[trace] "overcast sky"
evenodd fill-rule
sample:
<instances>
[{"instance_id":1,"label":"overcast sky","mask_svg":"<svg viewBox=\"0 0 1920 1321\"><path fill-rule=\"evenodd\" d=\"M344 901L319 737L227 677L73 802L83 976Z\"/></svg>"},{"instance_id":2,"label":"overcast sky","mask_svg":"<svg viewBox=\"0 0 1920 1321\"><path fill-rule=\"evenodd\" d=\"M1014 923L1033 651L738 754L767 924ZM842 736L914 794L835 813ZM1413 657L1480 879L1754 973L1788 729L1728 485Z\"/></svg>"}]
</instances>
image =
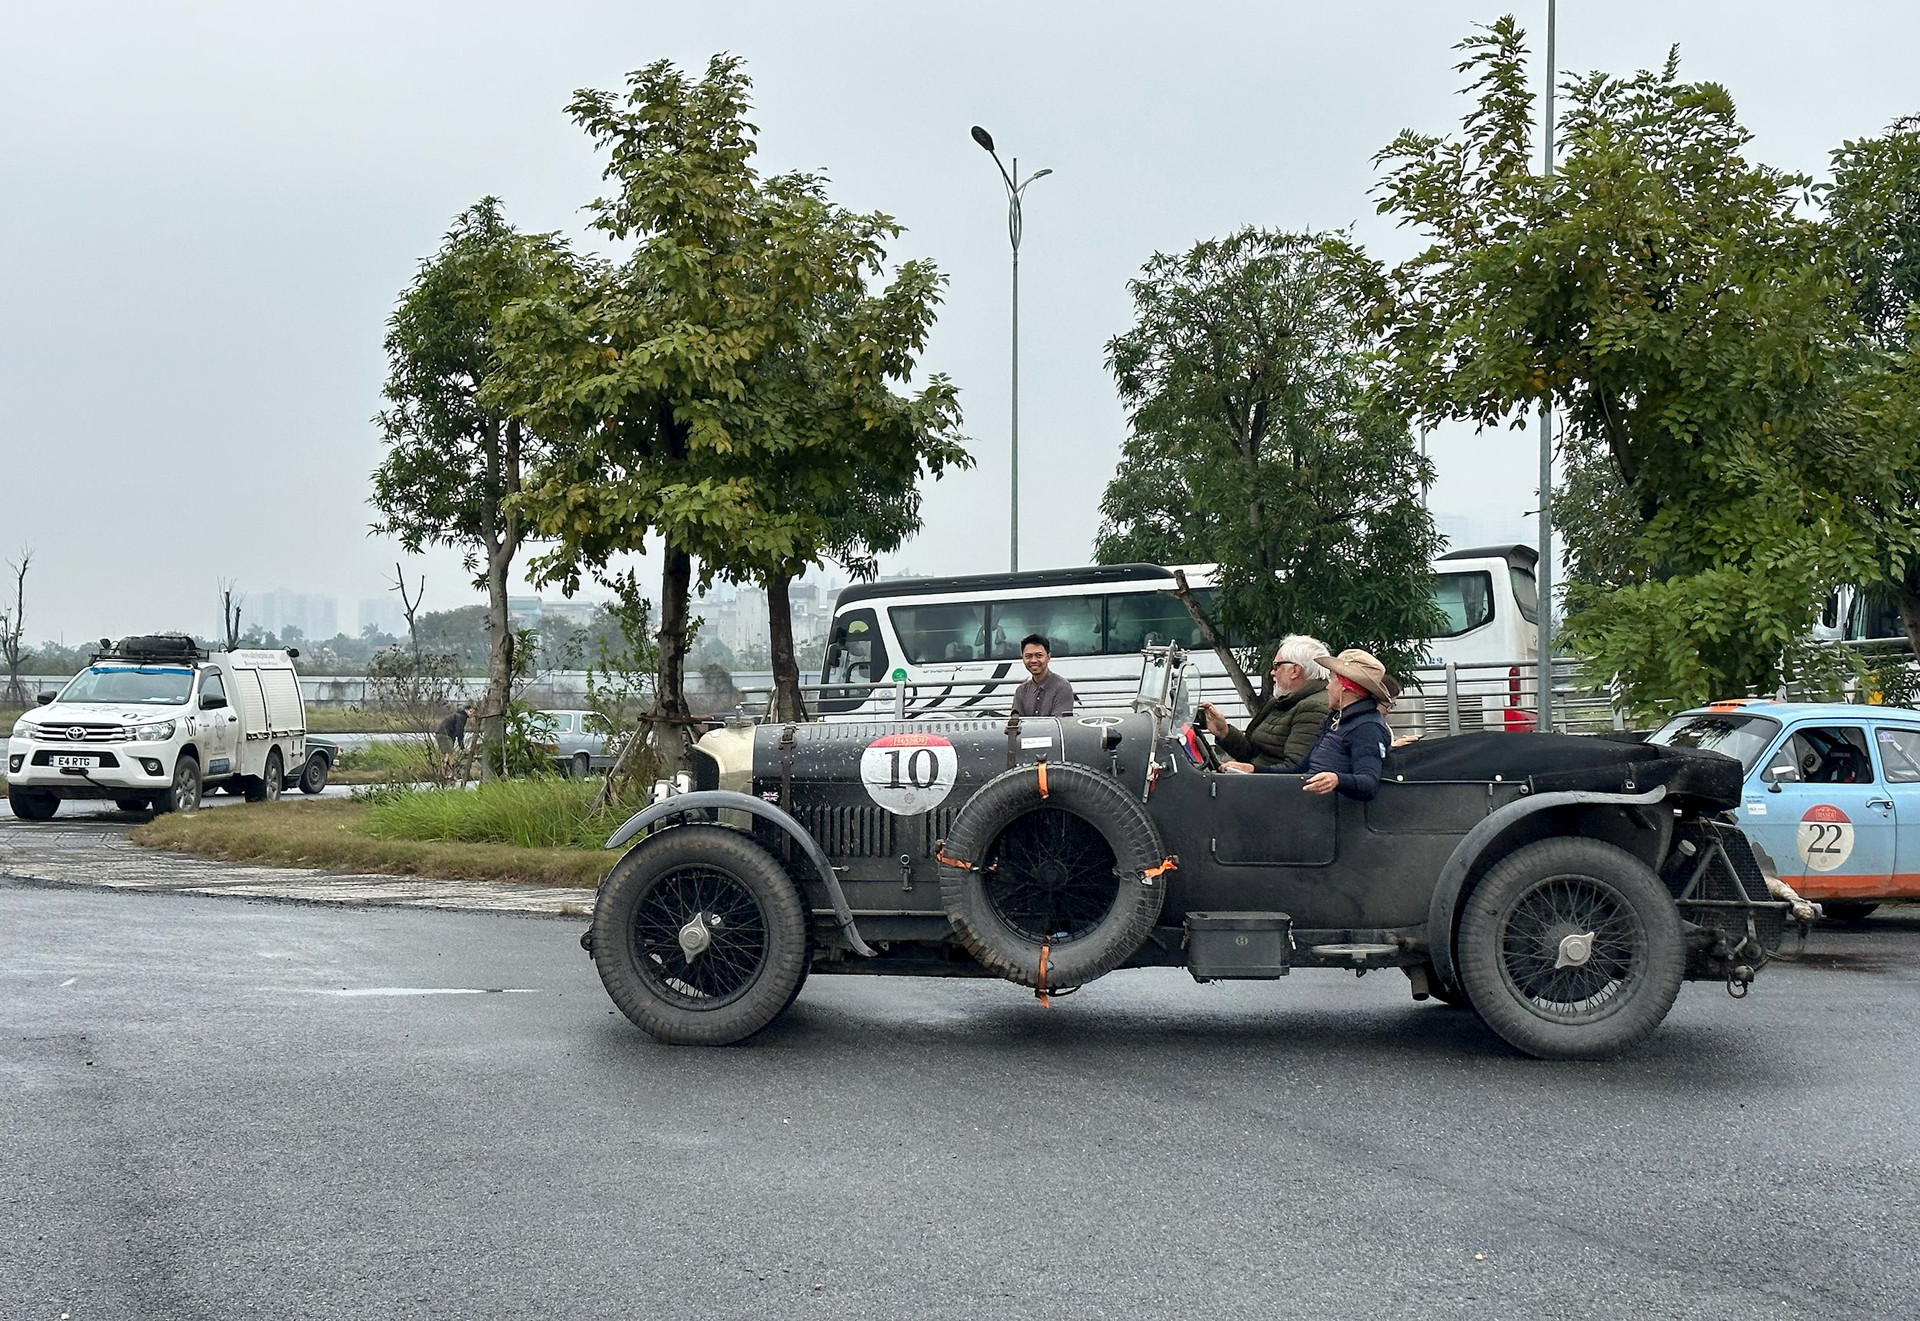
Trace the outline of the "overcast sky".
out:
<instances>
[{"instance_id":1,"label":"overcast sky","mask_svg":"<svg viewBox=\"0 0 1920 1321\"><path fill-rule=\"evenodd\" d=\"M909 228L894 255L932 257L952 280L924 365L959 383L977 468L927 492L925 530L888 568L965 573L1006 567L1008 464L1008 255L1001 184L967 129L980 122L1027 168L1055 170L1029 192L1022 266L1022 568L1085 563L1125 425L1103 362L1105 341L1128 324L1127 280L1150 255L1245 226L1348 227L1382 259L1404 256L1410 241L1372 212L1373 154L1403 127L1445 132L1459 120L1454 42L1514 6L1452 2L1165 4L542 3L167 3L13 6L0 62L0 559L32 545L28 636L82 638L168 627L217 629L216 581L337 595L348 628L357 598L379 594L398 548L367 533L385 316L459 210L492 193L521 228L582 234L581 205L598 193L600 163L560 111L576 87L616 88L626 72L663 56L698 70L715 51L738 52L755 81L763 170L823 170L843 205L891 212ZM1560 67L1631 72L1680 44L1685 75L1728 84L1764 160L1819 175L1833 146L1919 110L1920 5L1568 0L1559 6ZM1531 433L1436 436L1435 512L1513 529L1535 502ZM424 557L429 609L475 600L452 554ZM1545 4L1516 10L1537 31Z\"/></svg>"}]
</instances>

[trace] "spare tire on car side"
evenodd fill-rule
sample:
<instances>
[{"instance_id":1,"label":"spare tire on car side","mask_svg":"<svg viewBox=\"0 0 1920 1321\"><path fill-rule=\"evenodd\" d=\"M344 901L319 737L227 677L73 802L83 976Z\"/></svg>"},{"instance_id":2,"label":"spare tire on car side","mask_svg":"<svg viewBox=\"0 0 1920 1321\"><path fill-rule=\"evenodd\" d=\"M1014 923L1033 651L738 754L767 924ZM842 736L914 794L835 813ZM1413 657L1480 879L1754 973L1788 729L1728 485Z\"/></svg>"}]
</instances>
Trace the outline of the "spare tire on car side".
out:
<instances>
[{"instance_id":1,"label":"spare tire on car side","mask_svg":"<svg viewBox=\"0 0 1920 1321\"><path fill-rule=\"evenodd\" d=\"M942 900L952 926L974 958L993 974L1029 987L1072 987L1085 984L1124 964L1144 943L1160 916L1169 864L1157 829L1137 795L1106 774L1081 765L1041 763L1008 770L981 787L958 813L940 854Z\"/></svg>"}]
</instances>

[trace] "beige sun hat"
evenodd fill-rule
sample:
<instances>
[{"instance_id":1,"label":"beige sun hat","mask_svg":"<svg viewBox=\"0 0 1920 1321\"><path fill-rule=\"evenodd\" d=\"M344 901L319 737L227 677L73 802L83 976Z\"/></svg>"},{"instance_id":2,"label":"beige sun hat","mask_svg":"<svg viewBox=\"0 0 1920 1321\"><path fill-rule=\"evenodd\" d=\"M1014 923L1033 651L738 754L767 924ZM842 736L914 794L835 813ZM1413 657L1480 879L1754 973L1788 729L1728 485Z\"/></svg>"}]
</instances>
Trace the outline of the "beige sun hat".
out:
<instances>
[{"instance_id":1,"label":"beige sun hat","mask_svg":"<svg viewBox=\"0 0 1920 1321\"><path fill-rule=\"evenodd\" d=\"M1344 677L1359 685L1378 700L1384 708L1392 705L1394 697L1384 665L1370 653L1362 649L1349 648L1338 654L1318 657L1319 664L1331 673Z\"/></svg>"}]
</instances>

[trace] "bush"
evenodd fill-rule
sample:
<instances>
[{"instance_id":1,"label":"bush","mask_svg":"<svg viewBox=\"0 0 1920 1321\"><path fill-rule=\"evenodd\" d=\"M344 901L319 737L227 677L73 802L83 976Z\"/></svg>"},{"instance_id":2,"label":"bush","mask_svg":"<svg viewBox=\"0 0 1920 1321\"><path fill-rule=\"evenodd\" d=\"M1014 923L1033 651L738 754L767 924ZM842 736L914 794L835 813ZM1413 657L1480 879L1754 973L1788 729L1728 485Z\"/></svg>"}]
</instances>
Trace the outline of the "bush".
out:
<instances>
[{"instance_id":1,"label":"bush","mask_svg":"<svg viewBox=\"0 0 1920 1321\"><path fill-rule=\"evenodd\" d=\"M598 786L572 780L540 779L489 781L470 789L399 791L371 796L366 831L375 838L510 844L526 848L599 848L627 814L622 808L590 810Z\"/></svg>"}]
</instances>

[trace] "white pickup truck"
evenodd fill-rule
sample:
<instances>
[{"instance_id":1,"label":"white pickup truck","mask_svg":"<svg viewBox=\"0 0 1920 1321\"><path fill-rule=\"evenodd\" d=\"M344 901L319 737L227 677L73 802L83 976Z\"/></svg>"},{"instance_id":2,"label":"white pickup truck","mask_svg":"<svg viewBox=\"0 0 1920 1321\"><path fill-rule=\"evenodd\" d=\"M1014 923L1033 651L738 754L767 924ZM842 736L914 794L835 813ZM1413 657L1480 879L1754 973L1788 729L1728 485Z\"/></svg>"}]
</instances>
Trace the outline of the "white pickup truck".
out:
<instances>
[{"instance_id":1,"label":"white pickup truck","mask_svg":"<svg viewBox=\"0 0 1920 1321\"><path fill-rule=\"evenodd\" d=\"M306 718L291 651L263 650L205 651L186 637L134 637L101 649L58 695L42 695L40 707L17 719L6 749L8 803L17 818L50 820L63 799L111 800L124 811L193 811L207 786L224 785L255 801L277 798L290 776L299 776L306 765Z\"/></svg>"}]
</instances>

